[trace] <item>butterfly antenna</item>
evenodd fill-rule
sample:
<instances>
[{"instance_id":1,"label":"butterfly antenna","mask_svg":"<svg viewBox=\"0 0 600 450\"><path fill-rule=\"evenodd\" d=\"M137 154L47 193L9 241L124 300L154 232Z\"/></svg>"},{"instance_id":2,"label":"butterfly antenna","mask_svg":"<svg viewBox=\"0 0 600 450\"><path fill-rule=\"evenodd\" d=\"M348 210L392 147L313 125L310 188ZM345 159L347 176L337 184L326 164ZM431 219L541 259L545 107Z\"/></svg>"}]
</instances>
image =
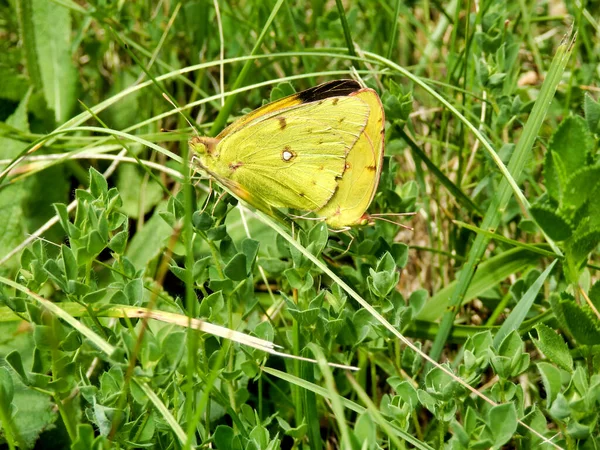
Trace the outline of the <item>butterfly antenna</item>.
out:
<instances>
[{"instance_id":1,"label":"butterfly antenna","mask_svg":"<svg viewBox=\"0 0 600 450\"><path fill-rule=\"evenodd\" d=\"M387 219L381 215L371 215L368 217L378 220L390 223L408 230L413 231L415 230L413 228L398 222L388 219Z\"/></svg>"},{"instance_id":2,"label":"butterfly antenna","mask_svg":"<svg viewBox=\"0 0 600 450\"><path fill-rule=\"evenodd\" d=\"M174 107L177 111L185 120L197 136L197 137L201 137L200 136L197 129L183 112L181 108L176 105L164 92L163 94L163 98Z\"/></svg>"}]
</instances>

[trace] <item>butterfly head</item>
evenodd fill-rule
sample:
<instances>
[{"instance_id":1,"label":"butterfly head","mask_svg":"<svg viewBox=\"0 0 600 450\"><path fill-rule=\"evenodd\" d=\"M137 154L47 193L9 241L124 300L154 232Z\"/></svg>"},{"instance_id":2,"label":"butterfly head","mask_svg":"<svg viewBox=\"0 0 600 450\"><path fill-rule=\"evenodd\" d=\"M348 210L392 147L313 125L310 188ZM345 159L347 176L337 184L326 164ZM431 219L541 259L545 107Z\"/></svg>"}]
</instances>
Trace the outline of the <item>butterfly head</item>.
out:
<instances>
[{"instance_id":1,"label":"butterfly head","mask_svg":"<svg viewBox=\"0 0 600 450\"><path fill-rule=\"evenodd\" d=\"M218 157L217 150L217 145L220 141L220 139L208 137L192 137L189 142L190 148L195 155L202 158L207 156L209 157L216 158Z\"/></svg>"}]
</instances>

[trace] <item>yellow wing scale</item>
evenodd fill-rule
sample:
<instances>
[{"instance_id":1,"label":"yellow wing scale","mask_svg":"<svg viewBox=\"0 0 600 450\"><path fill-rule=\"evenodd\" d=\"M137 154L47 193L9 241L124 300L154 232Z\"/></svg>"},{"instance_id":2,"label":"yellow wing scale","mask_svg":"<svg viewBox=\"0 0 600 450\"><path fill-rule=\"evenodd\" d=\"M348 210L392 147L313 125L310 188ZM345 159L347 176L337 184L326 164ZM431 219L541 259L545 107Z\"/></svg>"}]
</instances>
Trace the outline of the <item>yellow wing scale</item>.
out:
<instances>
[{"instance_id":1,"label":"yellow wing scale","mask_svg":"<svg viewBox=\"0 0 600 450\"><path fill-rule=\"evenodd\" d=\"M238 120L224 130L215 138L192 138L190 145L203 169L257 208L271 212L273 207L284 207L314 212L332 227L341 229L361 223L376 190L382 165L384 116L381 103L375 91L362 88L353 80L340 80L323 84L264 106Z\"/></svg>"}]
</instances>

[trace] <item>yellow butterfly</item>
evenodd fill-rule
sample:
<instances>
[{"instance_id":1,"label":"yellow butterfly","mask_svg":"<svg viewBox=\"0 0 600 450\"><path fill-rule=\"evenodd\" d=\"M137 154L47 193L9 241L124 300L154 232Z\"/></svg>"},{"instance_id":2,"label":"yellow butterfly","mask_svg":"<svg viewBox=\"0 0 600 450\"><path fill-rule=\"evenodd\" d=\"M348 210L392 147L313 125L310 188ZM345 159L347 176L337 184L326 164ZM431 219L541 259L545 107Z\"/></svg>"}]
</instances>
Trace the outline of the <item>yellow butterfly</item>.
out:
<instances>
[{"instance_id":1,"label":"yellow butterfly","mask_svg":"<svg viewBox=\"0 0 600 450\"><path fill-rule=\"evenodd\" d=\"M368 221L365 213L373 198L380 178L384 147L384 114L381 102L374 90L361 87L358 82L351 80L337 80L322 84L268 104L242 117L226 128L216 138L196 137L191 139L190 146L201 168L254 207L270 214L274 208L284 207L314 213L332 228L343 229Z\"/></svg>"}]
</instances>

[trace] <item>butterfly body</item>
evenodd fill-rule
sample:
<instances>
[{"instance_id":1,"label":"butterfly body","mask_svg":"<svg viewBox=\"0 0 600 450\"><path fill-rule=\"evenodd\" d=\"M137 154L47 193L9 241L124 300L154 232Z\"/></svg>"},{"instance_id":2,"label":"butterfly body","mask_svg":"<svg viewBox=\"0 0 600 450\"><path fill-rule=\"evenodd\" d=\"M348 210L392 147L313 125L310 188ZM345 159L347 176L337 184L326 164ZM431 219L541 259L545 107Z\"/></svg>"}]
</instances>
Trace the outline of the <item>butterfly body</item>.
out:
<instances>
[{"instance_id":1,"label":"butterfly body","mask_svg":"<svg viewBox=\"0 0 600 450\"><path fill-rule=\"evenodd\" d=\"M267 209L284 207L315 213L333 227L340 228L359 223L375 192L381 168L383 113L379 99L373 90L361 88L359 84L350 80L341 80L323 84L263 106L230 125L215 138L198 137L191 140L190 145L196 156L201 168L258 209Z\"/></svg>"}]
</instances>

